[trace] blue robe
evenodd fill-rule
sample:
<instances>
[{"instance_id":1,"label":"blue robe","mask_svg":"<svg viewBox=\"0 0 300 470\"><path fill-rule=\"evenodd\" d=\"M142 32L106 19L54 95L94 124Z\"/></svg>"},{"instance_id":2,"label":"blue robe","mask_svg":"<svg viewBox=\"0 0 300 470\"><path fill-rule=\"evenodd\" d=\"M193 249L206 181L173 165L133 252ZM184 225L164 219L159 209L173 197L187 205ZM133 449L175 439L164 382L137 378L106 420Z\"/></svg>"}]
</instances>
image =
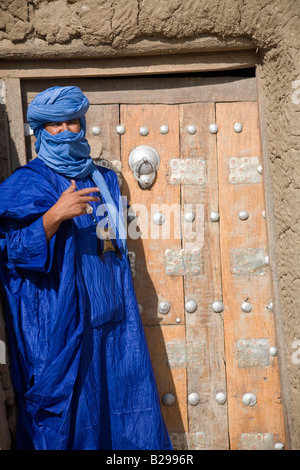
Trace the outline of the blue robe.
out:
<instances>
[{"instance_id":1,"label":"blue robe","mask_svg":"<svg viewBox=\"0 0 300 470\"><path fill-rule=\"evenodd\" d=\"M96 226L88 214L64 221L47 244L42 217L71 183L67 178L58 174L37 158L28 164L19 168L0 185L0 248L1 264L0 273L5 301L6 322L9 338L13 385L17 393L18 405L17 448L43 450L83 449L108 450L171 450L170 440L161 414L160 403L134 290L128 257L124 255L119 259L114 252L106 252L101 259L97 252ZM118 206L120 194L116 174L109 170L99 167L114 200ZM94 182L88 177L76 180L77 188L94 187ZM95 214L98 203L91 202Z\"/></svg>"}]
</instances>

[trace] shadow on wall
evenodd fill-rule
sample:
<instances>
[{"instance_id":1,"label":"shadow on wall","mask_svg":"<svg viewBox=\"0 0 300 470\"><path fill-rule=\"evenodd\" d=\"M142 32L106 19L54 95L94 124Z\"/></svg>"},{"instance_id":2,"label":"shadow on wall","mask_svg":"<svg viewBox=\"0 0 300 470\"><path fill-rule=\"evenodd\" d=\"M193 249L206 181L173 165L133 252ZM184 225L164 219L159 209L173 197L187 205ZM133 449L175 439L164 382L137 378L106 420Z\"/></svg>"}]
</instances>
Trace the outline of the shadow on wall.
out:
<instances>
[{"instance_id":1,"label":"shadow on wall","mask_svg":"<svg viewBox=\"0 0 300 470\"><path fill-rule=\"evenodd\" d=\"M151 322L141 312L141 317L144 328L149 351L160 398L162 412L171 440L173 436L179 436L181 445L180 449L189 450L186 434L186 431L181 409L178 401L177 392L171 368L169 364L168 355L165 340L163 333L163 327L159 324L163 320L157 315L156 319L153 315ZM157 289L153 283L148 270L145 252L142 240L139 236L135 241L128 237L128 250L134 252L136 256L136 267L137 276L133 278L137 301L148 307L148 311L158 312L159 297L158 299ZM131 192L124 174L122 177L122 195L127 197L131 202ZM171 407L164 405L162 397L168 393L176 397L175 402Z\"/></svg>"},{"instance_id":2,"label":"shadow on wall","mask_svg":"<svg viewBox=\"0 0 300 470\"><path fill-rule=\"evenodd\" d=\"M15 400L15 395L13 390L9 365L9 359L7 347L7 338L4 317L4 298L0 289L0 450L9 450L14 448L17 410ZM5 104L3 102L0 88L0 183L4 181L9 175L9 145L13 145L13 141L9 144L8 137L8 122ZM1 80L0 87L1 89Z\"/></svg>"}]
</instances>

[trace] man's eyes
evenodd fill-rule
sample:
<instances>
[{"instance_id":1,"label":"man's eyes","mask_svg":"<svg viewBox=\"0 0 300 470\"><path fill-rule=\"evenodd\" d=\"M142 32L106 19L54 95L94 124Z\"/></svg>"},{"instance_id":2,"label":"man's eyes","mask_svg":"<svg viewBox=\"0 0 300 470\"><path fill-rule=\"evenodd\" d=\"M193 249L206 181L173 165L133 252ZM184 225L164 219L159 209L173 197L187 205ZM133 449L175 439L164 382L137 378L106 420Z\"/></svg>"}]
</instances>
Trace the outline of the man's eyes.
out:
<instances>
[{"instance_id":1,"label":"man's eyes","mask_svg":"<svg viewBox=\"0 0 300 470\"><path fill-rule=\"evenodd\" d=\"M62 125L62 122L54 122L52 123L53 122L49 123L46 125L53 127L57 127ZM71 125L78 124L78 121L76 120L71 120L66 122L69 124L73 124Z\"/></svg>"}]
</instances>

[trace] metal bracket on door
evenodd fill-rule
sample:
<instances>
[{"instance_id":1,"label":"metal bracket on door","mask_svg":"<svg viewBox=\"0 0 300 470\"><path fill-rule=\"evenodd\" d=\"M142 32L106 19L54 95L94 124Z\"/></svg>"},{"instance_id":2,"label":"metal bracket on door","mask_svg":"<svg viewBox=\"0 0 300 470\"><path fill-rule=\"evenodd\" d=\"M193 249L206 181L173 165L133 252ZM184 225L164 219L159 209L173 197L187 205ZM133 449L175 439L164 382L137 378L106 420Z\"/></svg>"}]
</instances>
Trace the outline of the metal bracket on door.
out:
<instances>
[{"instance_id":1,"label":"metal bracket on door","mask_svg":"<svg viewBox=\"0 0 300 470\"><path fill-rule=\"evenodd\" d=\"M259 161L259 157L255 156L251 157L231 157L228 159L229 179L229 183L234 184L240 184L259 183L261 179L261 166Z\"/></svg>"},{"instance_id":2,"label":"metal bracket on door","mask_svg":"<svg viewBox=\"0 0 300 470\"><path fill-rule=\"evenodd\" d=\"M190 158L186 159L171 159L169 162L169 183L173 185L181 184L190 185L205 185L206 181L206 165L205 160L196 158Z\"/></svg>"},{"instance_id":3,"label":"metal bracket on door","mask_svg":"<svg viewBox=\"0 0 300 470\"><path fill-rule=\"evenodd\" d=\"M167 275L186 275L188 274L197 275L201 273L201 249L189 249L175 250L167 249L165 252L165 263L166 261L165 271Z\"/></svg>"},{"instance_id":4,"label":"metal bracket on door","mask_svg":"<svg viewBox=\"0 0 300 470\"><path fill-rule=\"evenodd\" d=\"M266 367L270 365L269 348L268 339L264 338L257 339L241 339L236 342L235 349L235 353L237 361L238 368L259 367Z\"/></svg>"},{"instance_id":5,"label":"metal bracket on door","mask_svg":"<svg viewBox=\"0 0 300 470\"><path fill-rule=\"evenodd\" d=\"M239 447L240 450L274 450L274 435L270 433L243 433L240 440Z\"/></svg>"},{"instance_id":6,"label":"metal bracket on door","mask_svg":"<svg viewBox=\"0 0 300 470\"><path fill-rule=\"evenodd\" d=\"M170 438L172 442L173 448L175 450L187 450L185 449L194 450L204 450L206 442L205 441L206 437L205 432L190 432L188 433L174 433L170 434Z\"/></svg>"},{"instance_id":7,"label":"metal bracket on door","mask_svg":"<svg viewBox=\"0 0 300 470\"><path fill-rule=\"evenodd\" d=\"M168 365L170 369L179 369L184 368L195 369L199 369L203 370L205 365L206 356L206 346L204 342L195 342L171 341L165 343L168 361Z\"/></svg>"},{"instance_id":8,"label":"metal bracket on door","mask_svg":"<svg viewBox=\"0 0 300 470\"><path fill-rule=\"evenodd\" d=\"M265 249L261 248L249 248L247 249L235 249L231 250L231 272L235 275L243 276L254 275L265 275L266 257Z\"/></svg>"}]
</instances>

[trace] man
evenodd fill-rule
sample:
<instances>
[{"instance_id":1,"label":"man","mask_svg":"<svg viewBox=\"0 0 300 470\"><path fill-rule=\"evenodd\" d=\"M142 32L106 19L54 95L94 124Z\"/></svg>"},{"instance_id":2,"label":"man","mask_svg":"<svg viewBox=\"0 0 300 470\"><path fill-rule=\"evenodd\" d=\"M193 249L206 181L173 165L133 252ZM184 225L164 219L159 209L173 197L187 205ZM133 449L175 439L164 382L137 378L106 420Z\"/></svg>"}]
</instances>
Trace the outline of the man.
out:
<instances>
[{"instance_id":1,"label":"man","mask_svg":"<svg viewBox=\"0 0 300 470\"><path fill-rule=\"evenodd\" d=\"M17 449L95 449L138 450L172 449L161 413L159 399L134 292L121 215L118 211L120 194L116 174L111 171L94 165L90 156L90 148L85 136L85 114L89 106L88 100L78 87L53 87L37 95L28 108L28 121L35 133L38 158L19 168L0 186L0 230L1 280L6 300L6 322L9 338L13 382L18 401Z\"/></svg>"}]
</instances>

